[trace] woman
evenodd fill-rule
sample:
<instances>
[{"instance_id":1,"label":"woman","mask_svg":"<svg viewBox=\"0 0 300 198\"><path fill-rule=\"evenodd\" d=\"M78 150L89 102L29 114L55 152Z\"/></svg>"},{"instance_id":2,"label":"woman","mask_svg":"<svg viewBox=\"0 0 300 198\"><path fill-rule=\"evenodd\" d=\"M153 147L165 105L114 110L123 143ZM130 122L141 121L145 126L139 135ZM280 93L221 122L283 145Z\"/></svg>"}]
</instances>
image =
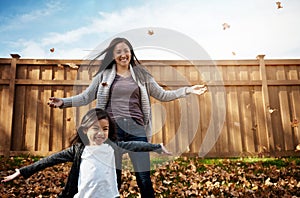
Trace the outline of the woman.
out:
<instances>
[{"instance_id":1,"label":"woman","mask_svg":"<svg viewBox=\"0 0 300 198\"><path fill-rule=\"evenodd\" d=\"M160 101L169 101L186 96L191 93L201 95L208 89L203 85L197 85L190 87L185 87L174 90L165 90L156 82L152 76L140 63L136 57L132 46L128 40L124 38L116 38L111 41L108 47L97 56L96 59L103 55L104 57L97 72L88 88L80 94L69 98L59 98L51 97L48 103L50 107L66 108L66 107L87 105L96 99L97 101L96 106L105 109L116 123L118 139L122 141L142 141L146 142L151 140L151 111L150 96ZM129 153L135 172L138 185L139 186L142 198L147 197L154 197L154 192L150 176L150 160L149 153L134 153ZM119 189L121 185L121 171L122 155L116 156L118 185Z\"/></svg>"}]
</instances>

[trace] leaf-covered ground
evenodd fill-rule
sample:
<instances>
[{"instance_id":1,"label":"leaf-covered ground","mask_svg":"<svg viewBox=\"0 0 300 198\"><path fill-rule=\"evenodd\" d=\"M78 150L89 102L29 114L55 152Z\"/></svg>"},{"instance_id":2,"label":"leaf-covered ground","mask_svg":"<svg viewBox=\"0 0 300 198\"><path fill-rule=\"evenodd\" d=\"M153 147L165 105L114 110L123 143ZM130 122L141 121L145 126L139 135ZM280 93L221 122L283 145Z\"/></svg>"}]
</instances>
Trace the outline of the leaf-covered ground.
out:
<instances>
[{"instance_id":1,"label":"leaf-covered ground","mask_svg":"<svg viewBox=\"0 0 300 198\"><path fill-rule=\"evenodd\" d=\"M156 197L294 197L300 197L300 158L295 158L267 159L263 158L249 159L214 159L206 160L198 158L190 158L185 157L167 162L162 165L157 165L152 172L152 181L155 189ZM42 171L25 180L21 177L13 181L6 183L1 183L0 193L0 197L4 198L9 197L55 197L62 189L66 180L70 167L70 163L65 163ZM0 178L13 173L15 168L30 164L40 158L22 157L12 157L7 159L0 158L1 164L1 169ZM123 181L121 192L121 197L139 197L137 185L133 174L128 170L123 172Z\"/></svg>"}]
</instances>

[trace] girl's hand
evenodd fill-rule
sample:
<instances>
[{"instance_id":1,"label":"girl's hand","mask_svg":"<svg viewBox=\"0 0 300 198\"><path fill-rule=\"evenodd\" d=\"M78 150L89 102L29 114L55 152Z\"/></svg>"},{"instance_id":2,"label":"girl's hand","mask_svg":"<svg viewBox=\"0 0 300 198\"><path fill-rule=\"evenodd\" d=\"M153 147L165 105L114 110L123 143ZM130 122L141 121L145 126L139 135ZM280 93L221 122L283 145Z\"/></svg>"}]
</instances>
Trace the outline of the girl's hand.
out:
<instances>
[{"instance_id":1,"label":"girl's hand","mask_svg":"<svg viewBox=\"0 0 300 198\"><path fill-rule=\"evenodd\" d=\"M206 85L195 85L193 86L188 88L187 93L191 93L195 94L200 95L206 92L207 90L207 89Z\"/></svg>"},{"instance_id":2,"label":"girl's hand","mask_svg":"<svg viewBox=\"0 0 300 198\"><path fill-rule=\"evenodd\" d=\"M162 153L163 154L172 155L172 153L167 150L163 144L164 143L159 144L161 145Z\"/></svg>"},{"instance_id":3,"label":"girl's hand","mask_svg":"<svg viewBox=\"0 0 300 198\"><path fill-rule=\"evenodd\" d=\"M20 175L20 173L19 169L16 169L16 172L14 174L4 177L4 179L0 182L6 182L10 181L14 179Z\"/></svg>"},{"instance_id":4,"label":"girl's hand","mask_svg":"<svg viewBox=\"0 0 300 198\"><path fill-rule=\"evenodd\" d=\"M51 107L55 107L53 108L59 107L63 105L63 100L58 98L52 97L50 97L48 103L47 104Z\"/></svg>"}]
</instances>

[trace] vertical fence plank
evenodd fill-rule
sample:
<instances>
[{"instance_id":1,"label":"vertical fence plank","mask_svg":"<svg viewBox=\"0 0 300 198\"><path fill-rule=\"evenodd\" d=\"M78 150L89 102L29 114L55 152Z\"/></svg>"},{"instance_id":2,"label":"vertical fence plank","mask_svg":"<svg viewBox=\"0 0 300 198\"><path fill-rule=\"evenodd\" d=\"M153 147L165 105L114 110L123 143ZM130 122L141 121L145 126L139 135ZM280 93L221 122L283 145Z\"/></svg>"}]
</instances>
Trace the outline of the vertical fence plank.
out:
<instances>
[{"instance_id":1,"label":"vertical fence plank","mask_svg":"<svg viewBox=\"0 0 300 198\"><path fill-rule=\"evenodd\" d=\"M11 106L7 105L9 104L9 100L10 98L8 97L6 97L10 95L10 86L4 85L0 85L0 95L1 93L0 100L0 112L1 110L0 117L0 134L2 134L2 137L0 141L0 152L4 154L3 155L7 157L9 155L10 147L10 138L12 137L11 133L10 124L9 120L10 120L9 116L11 109L12 111Z\"/></svg>"},{"instance_id":2,"label":"vertical fence plank","mask_svg":"<svg viewBox=\"0 0 300 198\"><path fill-rule=\"evenodd\" d=\"M239 113L241 130L242 148L246 155L250 153L254 153L255 152L254 145L254 139L253 134L251 129L252 127L252 123L248 121L252 120L251 113L250 102L250 98L249 87L247 86L242 86L238 88L239 96L238 101L239 99ZM240 80L244 81L248 81L249 79L249 71L247 67L248 66L242 66L239 72L237 72Z\"/></svg>"},{"instance_id":3,"label":"vertical fence plank","mask_svg":"<svg viewBox=\"0 0 300 198\"><path fill-rule=\"evenodd\" d=\"M239 111L238 99L238 95L236 87L231 87L230 85L227 89L229 93L227 98L228 102L228 110L229 110L227 115L229 118L229 120L228 124L230 128L229 132L230 134L230 138L231 150L232 152L241 153L242 151L242 146L240 130ZM229 79L232 80L236 80L234 67L230 66L228 68L227 74Z\"/></svg>"},{"instance_id":4,"label":"vertical fence plank","mask_svg":"<svg viewBox=\"0 0 300 198\"><path fill-rule=\"evenodd\" d=\"M15 95L14 114L12 134L12 151L20 151L25 149L25 136L26 132L25 121L25 112L26 104L25 102L27 97L26 90L26 86L18 85L16 85ZM27 77L27 66L18 65L16 75L17 73L17 79L26 79Z\"/></svg>"},{"instance_id":5,"label":"vertical fence plank","mask_svg":"<svg viewBox=\"0 0 300 198\"><path fill-rule=\"evenodd\" d=\"M284 139L282 122L280 114L281 114L280 109L280 96L279 98L280 90L280 86L277 86L269 85L268 88L269 97L270 101L267 113L270 115L271 119L273 136L274 146L274 151L278 151L282 148L284 148ZM267 80L277 80L278 72L278 67L272 66L268 66L267 74Z\"/></svg>"},{"instance_id":6,"label":"vertical fence plank","mask_svg":"<svg viewBox=\"0 0 300 198\"><path fill-rule=\"evenodd\" d=\"M289 98L290 96L291 106L291 125L293 133L293 138L292 136L293 141L293 145L294 149L299 143L300 145L300 133L299 129L300 113L300 107L299 103L300 99L300 87L298 86L292 86L291 89ZM288 79L291 80L299 80L298 72L299 74L300 72L297 68L297 66L290 66L290 69L288 73Z\"/></svg>"},{"instance_id":7,"label":"vertical fence plank","mask_svg":"<svg viewBox=\"0 0 300 198\"><path fill-rule=\"evenodd\" d=\"M64 130L65 132L63 136L63 148L69 147L70 139L76 132L76 115L73 110L73 108L66 108L65 111L65 117L66 121L64 126ZM67 74L66 75L67 80L71 80L75 82L72 84L76 85L76 78L77 70L72 69L68 68L69 69L66 69ZM75 95L74 90L74 86L66 86L65 89L65 97L71 97Z\"/></svg>"},{"instance_id":8,"label":"vertical fence plank","mask_svg":"<svg viewBox=\"0 0 300 198\"><path fill-rule=\"evenodd\" d=\"M26 101L25 118L26 126L25 124L26 129L25 140L25 146L26 150L31 151L35 151L36 149L37 137L36 138L37 128L37 115L38 107L37 102L38 100L39 90L38 86L34 85L30 85L26 87ZM39 66L31 66L29 67L28 68L28 79L35 80L39 80L40 68Z\"/></svg>"},{"instance_id":9,"label":"vertical fence plank","mask_svg":"<svg viewBox=\"0 0 300 198\"><path fill-rule=\"evenodd\" d=\"M38 110L39 108L38 115L38 121L39 119L38 126L38 145L37 150L40 151L45 152L49 151L50 136L51 110L48 106L47 103L49 99L51 96L51 86L44 86L39 88L40 96L39 100L38 101ZM44 66L42 67L41 68L41 80L52 80L52 66Z\"/></svg>"},{"instance_id":10,"label":"vertical fence plank","mask_svg":"<svg viewBox=\"0 0 300 198\"><path fill-rule=\"evenodd\" d=\"M50 147L51 152L52 151L58 151L62 149L62 138L64 121L64 117L63 110L55 108L50 109L52 113L51 128ZM57 67L53 67L53 80L64 80L64 74L65 70L66 69ZM54 89L51 95L58 98L63 98L64 96L64 87L62 86L56 86L52 88Z\"/></svg>"},{"instance_id":11,"label":"vertical fence plank","mask_svg":"<svg viewBox=\"0 0 300 198\"><path fill-rule=\"evenodd\" d=\"M166 138L162 137L165 135L167 136L167 133L163 133L163 129L165 122L166 116L166 112L167 112L164 106L158 101L152 98L151 97L152 109L152 125L153 133L152 142L163 142L165 145L168 141L168 137L164 137ZM160 71L159 73L160 67L155 65L154 65L152 66L148 67L150 72L156 80L160 80Z\"/></svg>"},{"instance_id":12,"label":"vertical fence plank","mask_svg":"<svg viewBox=\"0 0 300 198\"><path fill-rule=\"evenodd\" d=\"M283 137L282 135L281 138L284 142L280 146L276 146L276 150L278 151L285 150L293 150L293 144L291 144L292 135L291 124L291 118L289 105L288 91L288 87L286 86L279 86L278 89L279 93L280 118L281 116L282 130L276 135L279 135L283 133ZM286 80L285 71L285 70L284 66L280 66L276 68L278 68L277 75L277 80Z\"/></svg>"},{"instance_id":13,"label":"vertical fence plank","mask_svg":"<svg viewBox=\"0 0 300 198\"><path fill-rule=\"evenodd\" d=\"M11 112L11 109L8 109L9 99L10 83L12 82L8 82L6 83L0 84L0 135L1 133L2 137L0 140L0 153L6 156L9 154L10 148L6 148L10 145L6 145L7 141L10 141L9 136L11 132L9 128L9 122L7 122L7 112ZM2 64L0 66L0 80L9 80L11 77L12 65L12 61Z\"/></svg>"},{"instance_id":14,"label":"vertical fence plank","mask_svg":"<svg viewBox=\"0 0 300 198\"><path fill-rule=\"evenodd\" d=\"M230 140L229 139L230 137L228 125L228 117L227 115L228 107L224 108L226 109L221 109L217 106L220 104L226 103L227 102L226 97L227 99L227 91L225 87L224 88L224 92L222 92L222 89L218 90L218 88L214 87L210 88L213 90L217 90L217 99L215 104L211 104L213 105L217 105L216 109L218 110L218 115L223 115L221 114L222 112L220 111L225 111L225 117L222 129L219 137L218 142L221 146L220 145L220 150L219 152L224 154L230 152L229 145ZM226 66L223 66L219 68L220 70L221 75L222 75L224 80L226 80L226 72L227 74ZM213 77L215 78L212 78L215 82L217 77ZM207 105L205 101L203 105ZM218 118L221 119L221 117Z\"/></svg>"},{"instance_id":15,"label":"vertical fence plank","mask_svg":"<svg viewBox=\"0 0 300 198\"><path fill-rule=\"evenodd\" d=\"M8 100L4 107L6 107L8 108L3 111L7 112L7 121L5 122L4 129L5 134L4 139L6 136L6 139L4 149L4 154L5 156L9 156L9 154L11 147L12 128L13 124L13 107L14 103L15 87L16 69L17 65L17 61L20 57L19 55L15 54L11 55L12 56L10 72L9 92L4 95L8 95Z\"/></svg>"},{"instance_id":16,"label":"vertical fence plank","mask_svg":"<svg viewBox=\"0 0 300 198\"><path fill-rule=\"evenodd\" d=\"M262 97L263 107L265 119L265 124L267 131L268 138L268 142L267 149L270 151L274 151L274 146L273 133L271 120L271 116L269 112L268 113L268 108L270 108L269 95L268 91L268 87L266 75L266 69L265 65L264 58L265 55L258 55L257 57L259 60L260 70L260 74L262 82Z\"/></svg>"},{"instance_id":17,"label":"vertical fence plank","mask_svg":"<svg viewBox=\"0 0 300 198\"><path fill-rule=\"evenodd\" d=\"M256 98L255 94L258 95L258 94L256 93L261 92L257 87L258 86L250 86L249 89L250 100L249 107L247 104L246 109L249 109L251 113L251 132L249 133L252 133L254 140L254 148L256 153L262 152L261 151L261 141L259 133L262 131L265 132L265 130L259 130L259 129L261 125L258 120L258 116L259 118L257 111ZM252 81L256 80L260 80L260 75L257 68L259 67L251 66L253 67L248 67L249 76L249 80Z\"/></svg>"},{"instance_id":18,"label":"vertical fence plank","mask_svg":"<svg viewBox=\"0 0 300 198\"><path fill-rule=\"evenodd\" d=\"M179 142L178 149L180 153L187 153L190 151L190 147L189 142L191 137L190 136L191 131L188 129L190 129L189 122L189 115L188 115L190 111L188 110L189 98L190 97L188 97L177 100L176 103L178 100L179 108L178 106L179 112L175 116L177 115L177 117L180 118L178 127L176 131L176 137L178 138ZM169 80L178 82L178 87L174 87L173 89L180 88L185 80L183 76L186 76L186 67L184 66L177 66L170 71L170 68L168 71L164 71L169 73ZM175 100L170 103L170 110L172 108L171 104L175 104ZM174 117L170 120L170 124L175 125L171 122L175 120ZM172 115L169 116L174 116L174 114ZM174 128L173 126L173 130L175 130ZM168 69L167 67L166 70Z\"/></svg>"}]
</instances>

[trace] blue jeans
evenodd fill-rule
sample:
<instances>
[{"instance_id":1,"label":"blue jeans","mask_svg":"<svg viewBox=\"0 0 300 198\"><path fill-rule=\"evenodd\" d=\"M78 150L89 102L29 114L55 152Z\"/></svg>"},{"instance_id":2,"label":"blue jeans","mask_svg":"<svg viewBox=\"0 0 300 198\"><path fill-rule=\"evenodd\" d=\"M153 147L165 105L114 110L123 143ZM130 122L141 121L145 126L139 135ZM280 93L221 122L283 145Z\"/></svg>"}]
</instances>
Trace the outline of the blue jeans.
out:
<instances>
[{"instance_id":1,"label":"blue jeans","mask_svg":"<svg viewBox=\"0 0 300 198\"><path fill-rule=\"evenodd\" d=\"M140 190L141 196L143 198L154 198L154 191L151 180L150 175L150 159L149 152L128 152L130 158L133 165L138 186ZM133 119L129 118L120 118L116 120L117 137L119 141L142 141L147 142L146 132L144 127L136 123ZM116 154L117 179L118 185L119 190L121 186L122 162L122 154Z\"/></svg>"}]
</instances>

